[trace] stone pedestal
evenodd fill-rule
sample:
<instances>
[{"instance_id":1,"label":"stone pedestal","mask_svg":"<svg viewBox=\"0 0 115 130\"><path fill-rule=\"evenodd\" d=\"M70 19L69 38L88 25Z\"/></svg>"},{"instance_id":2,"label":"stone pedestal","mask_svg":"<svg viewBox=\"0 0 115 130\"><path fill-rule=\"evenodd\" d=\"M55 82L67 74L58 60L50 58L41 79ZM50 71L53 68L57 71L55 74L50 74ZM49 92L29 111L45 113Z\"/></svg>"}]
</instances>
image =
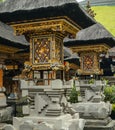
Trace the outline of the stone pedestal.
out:
<instances>
[{"instance_id":1,"label":"stone pedestal","mask_svg":"<svg viewBox=\"0 0 115 130\"><path fill-rule=\"evenodd\" d=\"M6 107L7 103L6 105L6 97L4 93L5 92L5 88L3 87L1 87L0 90L0 108L5 107Z\"/></svg>"},{"instance_id":2,"label":"stone pedestal","mask_svg":"<svg viewBox=\"0 0 115 130\"><path fill-rule=\"evenodd\" d=\"M87 102L85 103L81 103L73 104L73 107L76 111L77 112L79 113L81 118L85 119L85 121L86 121L84 130L114 130L115 128L115 122L113 121L112 120L109 116L111 112L111 105L112 104L103 102L95 103Z\"/></svg>"},{"instance_id":3,"label":"stone pedestal","mask_svg":"<svg viewBox=\"0 0 115 130\"><path fill-rule=\"evenodd\" d=\"M77 103L72 105L75 110L79 113L81 118L85 119L86 121L85 125L84 130L115 130L115 122L109 117L111 113L112 107L112 106L109 102L105 102L103 101L104 99L103 91L104 85L101 81L94 81L94 83L93 84L89 84L89 83L85 81L81 81L80 83L80 87L82 87L79 89L83 89L84 87L84 92L83 99L84 97L84 102Z\"/></svg>"},{"instance_id":4,"label":"stone pedestal","mask_svg":"<svg viewBox=\"0 0 115 130\"><path fill-rule=\"evenodd\" d=\"M57 117L30 117L32 116L20 118L14 117L12 129L10 130L83 130L85 122L83 119L79 119L78 113L77 115L73 117L69 114L64 114L66 115L62 115ZM8 125L7 124L4 128L4 130L8 130L5 128L8 128ZM10 126L9 126L10 129L12 127Z\"/></svg>"},{"instance_id":5,"label":"stone pedestal","mask_svg":"<svg viewBox=\"0 0 115 130\"><path fill-rule=\"evenodd\" d=\"M85 125L85 126L84 130L115 130L115 121L111 121L111 122L104 126L100 125L100 127L98 124L98 126L94 124L95 125Z\"/></svg>"},{"instance_id":6,"label":"stone pedestal","mask_svg":"<svg viewBox=\"0 0 115 130\"><path fill-rule=\"evenodd\" d=\"M6 97L4 93L5 92L5 88L3 86L3 65L0 64L0 108L3 107L7 106L6 105Z\"/></svg>"},{"instance_id":7,"label":"stone pedestal","mask_svg":"<svg viewBox=\"0 0 115 130\"><path fill-rule=\"evenodd\" d=\"M33 101L32 105L28 106L28 109L27 106L24 108L27 108L28 113L24 113L24 114L28 115L27 114L29 115L22 118L20 118L14 117L13 121L13 125L11 130L83 130L85 124L85 120L79 118L79 114L72 111L70 107L67 106L69 106L65 96L66 89L70 89L71 87L71 85L63 85L62 81L58 80L53 80L51 84L51 86L28 86L28 83L25 83L28 81L22 81L23 83L21 87L24 95L27 96L26 94L30 95L28 96L33 96ZM7 130L6 127L8 128L7 124L4 128L4 130ZM70 111L74 112L71 115ZM12 127L10 126L9 126L10 128ZM23 91L24 89L24 93ZM68 108L68 112L67 110Z\"/></svg>"}]
</instances>

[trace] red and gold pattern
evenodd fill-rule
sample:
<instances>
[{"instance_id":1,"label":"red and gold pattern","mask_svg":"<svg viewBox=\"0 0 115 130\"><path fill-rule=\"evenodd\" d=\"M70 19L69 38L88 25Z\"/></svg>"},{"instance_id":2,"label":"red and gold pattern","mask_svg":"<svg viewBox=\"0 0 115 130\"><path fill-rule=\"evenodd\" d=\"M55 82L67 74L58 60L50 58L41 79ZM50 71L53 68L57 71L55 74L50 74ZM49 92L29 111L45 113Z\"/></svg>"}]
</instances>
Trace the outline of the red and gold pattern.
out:
<instances>
[{"instance_id":1,"label":"red and gold pattern","mask_svg":"<svg viewBox=\"0 0 115 130\"><path fill-rule=\"evenodd\" d=\"M33 47L34 51L33 49L34 54L33 52L33 57L34 61L33 59L34 64L44 63L48 63L48 62L50 58L50 45L51 41L50 38L36 38L38 39L34 39L33 45L34 43Z\"/></svg>"},{"instance_id":2,"label":"red and gold pattern","mask_svg":"<svg viewBox=\"0 0 115 130\"><path fill-rule=\"evenodd\" d=\"M94 65L94 56L95 55L87 54L83 56L83 69L87 71L88 70L92 70Z\"/></svg>"}]
</instances>

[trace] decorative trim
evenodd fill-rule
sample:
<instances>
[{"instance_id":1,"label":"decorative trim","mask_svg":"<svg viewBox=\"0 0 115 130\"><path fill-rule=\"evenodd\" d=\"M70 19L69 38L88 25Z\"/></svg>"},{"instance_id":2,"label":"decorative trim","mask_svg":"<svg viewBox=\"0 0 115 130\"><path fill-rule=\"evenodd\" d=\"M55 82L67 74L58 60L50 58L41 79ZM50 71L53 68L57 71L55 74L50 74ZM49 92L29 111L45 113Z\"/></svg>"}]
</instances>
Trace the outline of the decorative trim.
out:
<instances>
[{"instance_id":1,"label":"decorative trim","mask_svg":"<svg viewBox=\"0 0 115 130\"><path fill-rule=\"evenodd\" d=\"M66 18L63 18L59 19L52 19L46 20L30 21L30 22L28 21L20 23L14 23L10 25L14 28L16 35L29 34L33 33L31 32L37 33L42 31L42 33L44 29L46 33L46 31L60 32L67 35L67 34L71 34L75 36L76 36L76 33L81 29L77 26L79 25L73 24L73 23L70 19Z\"/></svg>"},{"instance_id":2,"label":"decorative trim","mask_svg":"<svg viewBox=\"0 0 115 130\"><path fill-rule=\"evenodd\" d=\"M18 49L14 47L4 46L6 45L0 45L0 52L5 53L15 53L20 49Z\"/></svg>"}]
</instances>

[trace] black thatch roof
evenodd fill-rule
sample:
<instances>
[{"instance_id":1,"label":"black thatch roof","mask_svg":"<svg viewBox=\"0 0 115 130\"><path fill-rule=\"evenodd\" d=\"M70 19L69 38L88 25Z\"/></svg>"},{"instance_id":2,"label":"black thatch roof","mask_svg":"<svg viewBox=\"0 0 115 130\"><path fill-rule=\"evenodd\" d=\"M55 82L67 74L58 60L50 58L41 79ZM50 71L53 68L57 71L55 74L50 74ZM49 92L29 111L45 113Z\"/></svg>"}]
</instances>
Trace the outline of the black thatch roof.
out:
<instances>
[{"instance_id":1,"label":"black thatch roof","mask_svg":"<svg viewBox=\"0 0 115 130\"><path fill-rule=\"evenodd\" d=\"M0 44L11 46L18 48L22 48L28 46L29 44L26 40L24 36L23 35L19 36L14 35L14 31L13 28L1 22L0 23Z\"/></svg>"},{"instance_id":2,"label":"black thatch roof","mask_svg":"<svg viewBox=\"0 0 115 130\"><path fill-rule=\"evenodd\" d=\"M90 5L92 6L96 6L109 5L113 5L111 6L115 5L115 0L90 0L90 1ZM88 1L89 1L89 0L85 0L79 3L82 4L80 5L86 6Z\"/></svg>"},{"instance_id":3,"label":"black thatch roof","mask_svg":"<svg viewBox=\"0 0 115 130\"><path fill-rule=\"evenodd\" d=\"M104 28L101 24L97 23L98 24L95 24L89 27L78 32L76 36L76 39L65 39L64 41L64 45L67 46L83 45L85 44L88 45L86 44L92 45L90 44L94 45L92 44L106 43L111 47L115 46L115 38Z\"/></svg>"},{"instance_id":4,"label":"black thatch roof","mask_svg":"<svg viewBox=\"0 0 115 130\"><path fill-rule=\"evenodd\" d=\"M2 20L4 22L12 22L16 21L31 20L35 19L50 18L60 16L66 16L73 20L76 23L83 28L85 28L94 24L95 22L95 20L88 15L84 10L76 1L77 0L13 0L11 3L11 0L6 0L5 2L1 2L0 5L0 20Z\"/></svg>"}]
</instances>

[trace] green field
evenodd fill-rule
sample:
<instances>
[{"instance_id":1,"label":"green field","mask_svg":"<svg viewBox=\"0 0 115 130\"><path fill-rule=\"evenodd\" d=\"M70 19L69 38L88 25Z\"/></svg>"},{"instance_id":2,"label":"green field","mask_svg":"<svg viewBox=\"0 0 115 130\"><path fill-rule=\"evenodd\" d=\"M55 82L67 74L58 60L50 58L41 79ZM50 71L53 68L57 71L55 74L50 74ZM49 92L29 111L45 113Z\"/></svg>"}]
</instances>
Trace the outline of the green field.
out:
<instances>
[{"instance_id":1,"label":"green field","mask_svg":"<svg viewBox=\"0 0 115 130\"><path fill-rule=\"evenodd\" d=\"M104 25L104 26L108 31L109 29L109 33L110 31L112 35L113 34L114 37L115 35L115 6L96 6L92 7L92 8L96 14L95 18L96 20L97 21L103 25Z\"/></svg>"}]
</instances>

